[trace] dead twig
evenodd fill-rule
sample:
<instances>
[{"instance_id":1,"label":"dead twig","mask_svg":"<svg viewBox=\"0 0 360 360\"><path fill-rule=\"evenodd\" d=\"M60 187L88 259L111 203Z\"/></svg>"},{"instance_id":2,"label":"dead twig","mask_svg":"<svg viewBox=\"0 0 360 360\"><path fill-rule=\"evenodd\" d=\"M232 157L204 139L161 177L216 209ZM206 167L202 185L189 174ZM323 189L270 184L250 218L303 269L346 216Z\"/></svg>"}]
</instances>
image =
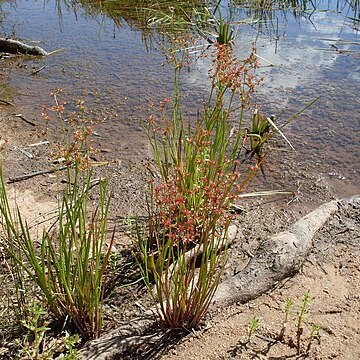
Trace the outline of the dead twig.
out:
<instances>
[{"instance_id":1,"label":"dead twig","mask_svg":"<svg viewBox=\"0 0 360 360\"><path fill-rule=\"evenodd\" d=\"M33 143L31 144L25 146L27 147L34 147L42 145L47 145L51 142L47 141L41 141L37 143Z\"/></svg>"},{"instance_id":2,"label":"dead twig","mask_svg":"<svg viewBox=\"0 0 360 360\"><path fill-rule=\"evenodd\" d=\"M13 148L17 150L18 150L27 157L31 159L34 158L33 154L28 151L25 150L21 148L15 147Z\"/></svg>"},{"instance_id":3,"label":"dead twig","mask_svg":"<svg viewBox=\"0 0 360 360\"><path fill-rule=\"evenodd\" d=\"M12 107L16 106L12 103L6 100L0 99L0 102L5 104L7 105L14 106Z\"/></svg>"},{"instance_id":4,"label":"dead twig","mask_svg":"<svg viewBox=\"0 0 360 360\"><path fill-rule=\"evenodd\" d=\"M39 68L40 69L34 70L31 74L31 75L35 75L39 73L41 71L47 67L46 65L43 66Z\"/></svg>"},{"instance_id":5,"label":"dead twig","mask_svg":"<svg viewBox=\"0 0 360 360\"><path fill-rule=\"evenodd\" d=\"M22 114L18 114L14 115L14 116L19 118L28 124L32 126L36 126L36 124L35 123L31 121L26 119Z\"/></svg>"},{"instance_id":6,"label":"dead twig","mask_svg":"<svg viewBox=\"0 0 360 360\"><path fill-rule=\"evenodd\" d=\"M58 171L64 170L68 168L68 166L63 166L59 168L48 169L46 170L42 170L26 174L11 178L9 178L7 182L8 184L17 182L29 179L30 178L41 175L54 173Z\"/></svg>"}]
</instances>

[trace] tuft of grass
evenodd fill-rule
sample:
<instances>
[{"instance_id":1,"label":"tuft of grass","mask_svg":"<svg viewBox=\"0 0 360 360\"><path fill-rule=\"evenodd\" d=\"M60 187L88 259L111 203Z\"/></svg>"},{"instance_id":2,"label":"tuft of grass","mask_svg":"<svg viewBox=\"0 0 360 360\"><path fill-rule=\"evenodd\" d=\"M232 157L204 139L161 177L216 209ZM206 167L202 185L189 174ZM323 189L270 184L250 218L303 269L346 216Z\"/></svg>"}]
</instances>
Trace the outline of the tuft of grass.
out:
<instances>
[{"instance_id":1,"label":"tuft of grass","mask_svg":"<svg viewBox=\"0 0 360 360\"><path fill-rule=\"evenodd\" d=\"M106 182L101 180L99 190L99 203L91 214L88 201L91 184L91 170L87 171L82 182L78 166L67 170L67 185L59 205L57 222L49 229L45 229L40 239L34 238L26 221L17 207L14 214L10 208L2 173L0 175L0 211L5 237L6 249L16 267L21 271L25 272L38 287L53 317L66 325L73 324L84 340L98 337L101 331L102 321L102 304L104 292L104 281L108 261L114 239L114 231L108 240L107 220L110 205Z\"/></svg>"},{"instance_id":2,"label":"tuft of grass","mask_svg":"<svg viewBox=\"0 0 360 360\"><path fill-rule=\"evenodd\" d=\"M160 181L151 181L148 202L148 223L146 227L136 224L137 258L147 287L158 307L159 319L164 326L172 328L193 328L199 325L204 318L217 287L227 258L227 232L231 219L229 208L230 204L256 173L257 166L245 168L242 180L238 169L243 140L242 121L255 81L252 71L256 66L256 58L251 55L245 65L238 62L233 56L230 44L217 44L214 56L214 66L212 74L212 91L203 111L194 124L185 121L182 115L179 79L180 67L178 61L175 65L175 93L174 100L163 104L161 118L165 120L165 126L159 128L154 118L149 122L148 135L155 154L155 159L160 175ZM242 112L235 123L232 118L232 102L240 98ZM172 117L169 122L166 118L164 107L171 102Z\"/></svg>"}]
</instances>

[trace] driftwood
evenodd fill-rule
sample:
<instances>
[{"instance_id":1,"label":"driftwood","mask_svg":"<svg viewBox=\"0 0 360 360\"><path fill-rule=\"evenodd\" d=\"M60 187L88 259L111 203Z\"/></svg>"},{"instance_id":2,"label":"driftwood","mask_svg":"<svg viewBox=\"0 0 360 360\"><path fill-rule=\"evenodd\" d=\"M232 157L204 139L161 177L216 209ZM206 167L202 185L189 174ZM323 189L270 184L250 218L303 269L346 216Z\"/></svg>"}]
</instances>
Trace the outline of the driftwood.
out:
<instances>
[{"instance_id":1,"label":"driftwood","mask_svg":"<svg viewBox=\"0 0 360 360\"><path fill-rule=\"evenodd\" d=\"M261 244L255 255L244 269L235 275L220 284L213 299L213 304L217 307L227 306L237 302L244 303L256 298L271 289L280 281L295 274L299 270L306 259L312 246L315 233L323 227L333 213L338 210L338 202L334 201L322 205L312 212L299 220L288 230L269 238Z\"/></svg>"},{"instance_id":2,"label":"driftwood","mask_svg":"<svg viewBox=\"0 0 360 360\"><path fill-rule=\"evenodd\" d=\"M45 50L38 46L32 46L24 43L20 41L6 38L0 38L0 52L12 53L17 54L24 54L42 56L47 56L48 54Z\"/></svg>"},{"instance_id":3,"label":"driftwood","mask_svg":"<svg viewBox=\"0 0 360 360\"><path fill-rule=\"evenodd\" d=\"M156 331L151 338L155 338L153 341L146 336L146 332L147 332L156 325L155 318L155 314L148 313L141 318L137 318L112 331L105 336L87 343L81 351L80 358L84 360L103 359L127 359L136 358L135 354L129 357L129 353L132 353L143 350L147 347L151 347L160 337Z\"/></svg>"},{"instance_id":4,"label":"driftwood","mask_svg":"<svg viewBox=\"0 0 360 360\"><path fill-rule=\"evenodd\" d=\"M220 284L213 299L212 309L222 307L236 303L245 303L271 289L279 282L293 275L299 270L306 259L312 247L315 234L321 229L335 212L339 210L341 203L360 201L360 197L355 197L341 202L333 201L322 205L312 212L299 220L287 231L271 237L263 242L260 248L244 269ZM135 354L129 357L129 349L132 347L139 350L143 349L147 351L160 337L159 333L153 335L149 341L149 329L156 324L155 315L151 316L151 311L147 311L143 319L138 319L134 322L126 324L96 340L87 343L80 353L81 359L95 359L99 360L137 358Z\"/></svg>"}]
</instances>

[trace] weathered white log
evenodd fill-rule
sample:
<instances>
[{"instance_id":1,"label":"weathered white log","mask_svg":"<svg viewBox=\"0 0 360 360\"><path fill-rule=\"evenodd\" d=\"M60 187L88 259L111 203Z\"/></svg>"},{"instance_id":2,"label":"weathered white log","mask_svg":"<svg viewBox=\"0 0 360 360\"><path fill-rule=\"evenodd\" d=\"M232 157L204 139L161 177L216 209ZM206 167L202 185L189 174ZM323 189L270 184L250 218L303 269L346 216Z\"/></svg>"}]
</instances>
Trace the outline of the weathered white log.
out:
<instances>
[{"instance_id":1,"label":"weathered white log","mask_svg":"<svg viewBox=\"0 0 360 360\"><path fill-rule=\"evenodd\" d=\"M0 38L0 52L4 52L18 54L25 54L41 56L47 56L48 54L45 50L38 46L32 46L24 43L20 41L6 38Z\"/></svg>"},{"instance_id":2,"label":"weathered white log","mask_svg":"<svg viewBox=\"0 0 360 360\"><path fill-rule=\"evenodd\" d=\"M337 201L332 201L320 206L312 212L300 219L288 230L269 238L262 243L255 255L244 269L232 277L227 279L219 285L213 300L213 305L223 307L237 302L245 303L259 296L272 288L280 281L295 274L300 269L313 245L313 239L316 232L322 228L329 219L339 208Z\"/></svg>"}]
</instances>

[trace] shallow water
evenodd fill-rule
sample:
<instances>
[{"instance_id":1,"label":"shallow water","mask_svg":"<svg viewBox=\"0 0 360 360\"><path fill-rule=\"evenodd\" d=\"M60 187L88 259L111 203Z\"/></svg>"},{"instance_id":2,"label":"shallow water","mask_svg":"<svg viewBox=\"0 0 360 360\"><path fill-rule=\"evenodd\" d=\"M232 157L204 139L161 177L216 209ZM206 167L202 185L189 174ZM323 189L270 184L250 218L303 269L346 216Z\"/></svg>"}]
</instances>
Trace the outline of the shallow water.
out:
<instances>
[{"instance_id":1,"label":"shallow water","mask_svg":"<svg viewBox=\"0 0 360 360\"><path fill-rule=\"evenodd\" d=\"M85 14L80 5L75 12L62 7L62 17L59 16L55 1L18 0L14 3L6 3L1 6L7 12L2 24L3 33L8 36L41 41L40 45L48 51L63 49L62 51L46 58L24 61L18 69L11 74L6 88L7 100L20 104L21 111L30 118L40 119L42 105L50 104L49 93L57 88L63 88L71 99L81 98L98 119L107 120L101 127L102 142L116 152L118 158L144 154L146 142L140 132L142 123L147 119L149 103L170 97L172 92L172 68L166 64L158 42L154 41L149 48L143 41L141 30L123 21L121 28L105 15L97 14L93 15ZM238 24L243 19L258 19L258 14L233 2L222 1L222 12L230 15L233 22L237 24L236 51L244 55L251 47L253 42L257 41L257 53L263 58L261 72L266 80L256 100L270 113L277 115L284 111L283 119L302 108L306 103L320 96L315 105L288 130L296 145L303 153L301 160L311 162L325 176L347 181L356 186L360 183L360 99L360 34L358 29L360 22L349 19L359 14L345 2L338 3L331 1L316 2L316 9L296 13L278 10L262 14L264 20L245 24ZM188 74L184 74L184 90L188 112L195 114L207 89L207 72L209 64L206 60L199 60ZM36 75L32 76L32 70L47 66Z\"/></svg>"}]
</instances>

